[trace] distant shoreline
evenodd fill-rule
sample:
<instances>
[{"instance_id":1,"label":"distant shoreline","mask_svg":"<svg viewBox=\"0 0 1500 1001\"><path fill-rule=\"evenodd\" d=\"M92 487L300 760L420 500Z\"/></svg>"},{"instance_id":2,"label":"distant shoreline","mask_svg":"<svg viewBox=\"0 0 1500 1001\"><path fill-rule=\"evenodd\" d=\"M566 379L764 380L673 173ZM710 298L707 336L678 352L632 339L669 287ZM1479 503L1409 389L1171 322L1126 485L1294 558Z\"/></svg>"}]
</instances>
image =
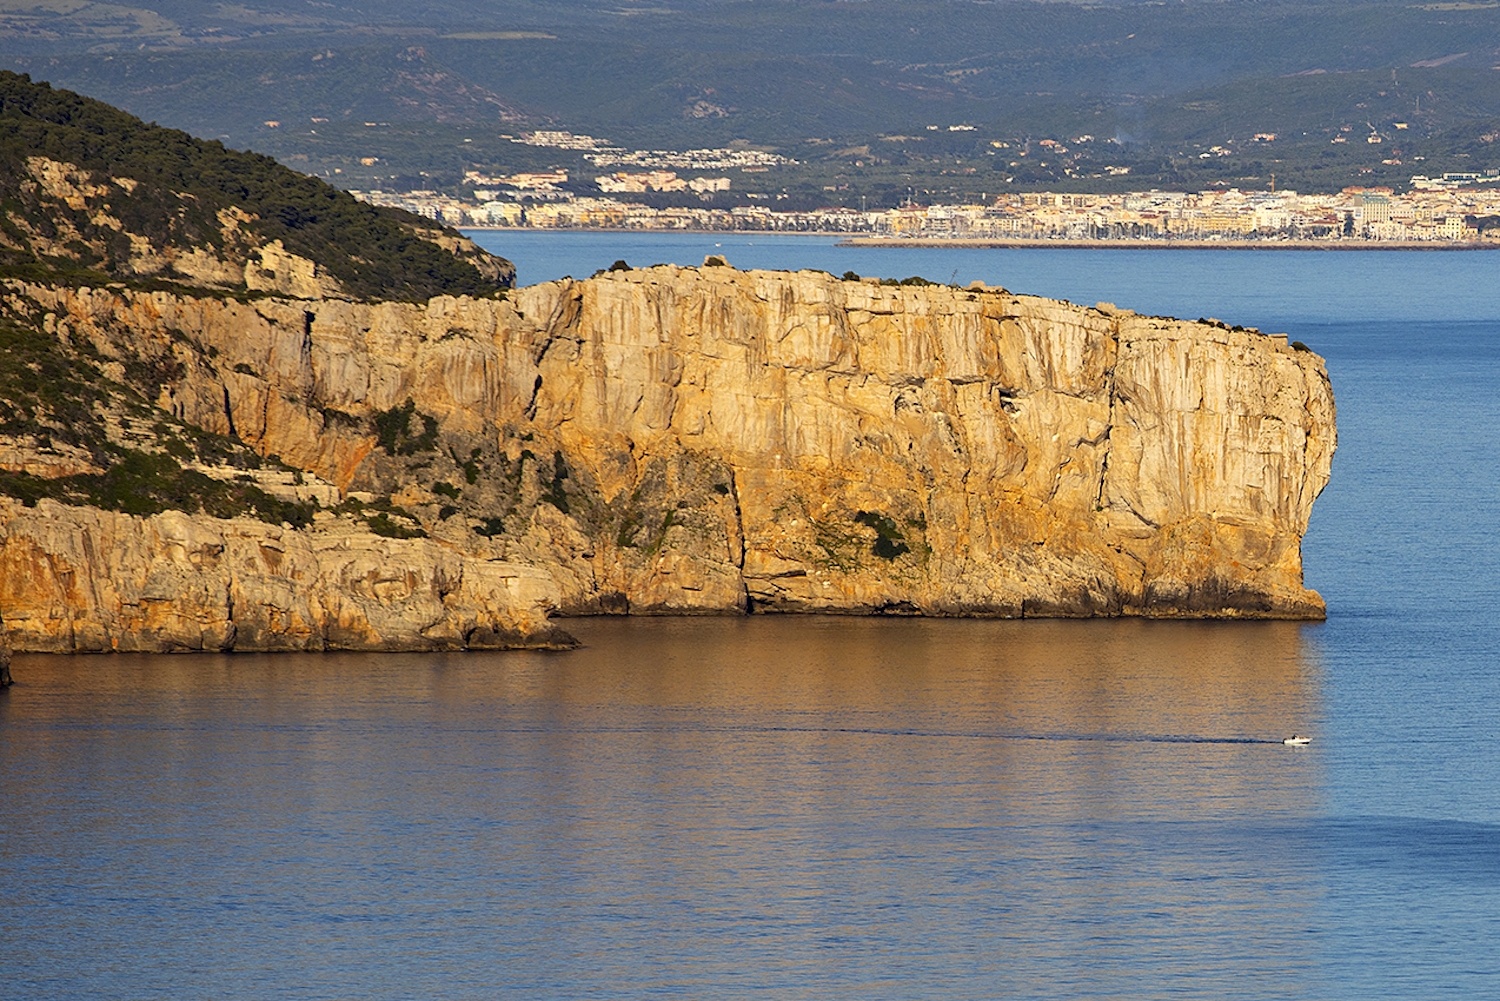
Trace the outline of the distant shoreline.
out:
<instances>
[{"instance_id":1,"label":"distant shoreline","mask_svg":"<svg viewBox=\"0 0 1500 1001\"><path fill-rule=\"evenodd\" d=\"M612 227L559 227L553 228L502 226L473 226L465 224L453 227L462 232L485 232L547 234L570 233L613 234L658 234L748 236L781 236L833 238L854 238L860 234L833 232L818 232L798 230L737 230L682 228L645 229Z\"/></svg>"},{"instance_id":2,"label":"distant shoreline","mask_svg":"<svg viewBox=\"0 0 1500 1001\"><path fill-rule=\"evenodd\" d=\"M649 235L660 234L737 237L750 236L836 239L838 247L884 247L891 248L1174 250L1457 251L1500 250L1500 241L1461 241L1267 240L1142 240L883 237L849 233L778 230L726 230L679 228L665 229L630 229L607 227L536 228L464 225L458 228L463 232L550 234L571 233Z\"/></svg>"},{"instance_id":3,"label":"distant shoreline","mask_svg":"<svg viewBox=\"0 0 1500 1001\"><path fill-rule=\"evenodd\" d=\"M1500 241L1469 242L1425 241L1333 241L1311 240L1285 241L1257 240L1126 240L953 238L898 238L849 236L835 245L845 247L1010 249L1183 250L1246 250L1387 251L1465 251L1500 250Z\"/></svg>"}]
</instances>

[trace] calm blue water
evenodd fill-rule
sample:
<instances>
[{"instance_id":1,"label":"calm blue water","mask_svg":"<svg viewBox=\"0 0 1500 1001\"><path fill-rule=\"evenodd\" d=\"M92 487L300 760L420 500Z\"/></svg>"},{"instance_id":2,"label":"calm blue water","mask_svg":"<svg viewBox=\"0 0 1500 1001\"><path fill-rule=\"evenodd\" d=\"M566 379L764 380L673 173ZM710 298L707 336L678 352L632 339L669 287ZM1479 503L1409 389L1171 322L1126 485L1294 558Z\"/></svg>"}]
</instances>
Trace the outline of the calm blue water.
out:
<instances>
[{"instance_id":1,"label":"calm blue water","mask_svg":"<svg viewBox=\"0 0 1500 1001\"><path fill-rule=\"evenodd\" d=\"M540 231L470 231L480 246L515 260L522 285L572 276L582 278L622 258L635 267L661 263L698 266L707 255L721 255L735 267L792 270L807 268L898 278L919 275L934 281L965 284L978 279L1022 293L1066 299L1089 305L1106 300L1142 312L1193 318L1206 315L1265 329L1299 323L1357 323L1382 320L1489 321L1500 319L1500 252L1290 252L877 248L838 247L834 237L757 234L548 233Z\"/></svg>"},{"instance_id":2,"label":"calm blue water","mask_svg":"<svg viewBox=\"0 0 1500 1001\"><path fill-rule=\"evenodd\" d=\"M1323 253L851 250L814 238L484 233L479 239L518 261L523 281L723 253L733 264L989 282L1022 291L1285 330L1327 356L1339 405L1340 449L1304 547L1308 579L1329 601L1327 623L933 622L779 618L570 622L588 647L565 655L17 658L18 685L0 698L0 996L22 998L1420 998L1500 996L1500 560L1494 527L1500 523L1500 255L1477 253ZM1293 729L1317 736L1307 750L1278 744Z\"/></svg>"}]
</instances>

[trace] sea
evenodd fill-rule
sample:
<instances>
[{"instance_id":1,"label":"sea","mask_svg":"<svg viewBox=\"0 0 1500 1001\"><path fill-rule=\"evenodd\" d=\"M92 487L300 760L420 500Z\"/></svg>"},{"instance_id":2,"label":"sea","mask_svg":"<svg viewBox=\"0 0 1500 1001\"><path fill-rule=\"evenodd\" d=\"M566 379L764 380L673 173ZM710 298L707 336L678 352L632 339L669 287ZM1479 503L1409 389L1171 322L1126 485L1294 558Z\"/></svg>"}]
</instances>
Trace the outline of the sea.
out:
<instances>
[{"instance_id":1,"label":"sea","mask_svg":"<svg viewBox=\"0 0 1500 1001\"><path fill-rule=\"evenodd\" d=\"M614 262L697 264L713 253L738 266L987 283L1022 292L1284 331L1326 357L1338 405L1339 450L1303 546L1307 580L1329 603L1324 623L913 620L800 617L569 620L584 647L567 653L16 657L16 686L0 695L0 997L19 999L1472 999L1500 992L1500 253L843 248L833 238L774 235L474 232L479 243L516 261L522 283L589 274ZM1281 744L1294 731L1314 738L1306 748Z\"/></svg>"}]
</instances>

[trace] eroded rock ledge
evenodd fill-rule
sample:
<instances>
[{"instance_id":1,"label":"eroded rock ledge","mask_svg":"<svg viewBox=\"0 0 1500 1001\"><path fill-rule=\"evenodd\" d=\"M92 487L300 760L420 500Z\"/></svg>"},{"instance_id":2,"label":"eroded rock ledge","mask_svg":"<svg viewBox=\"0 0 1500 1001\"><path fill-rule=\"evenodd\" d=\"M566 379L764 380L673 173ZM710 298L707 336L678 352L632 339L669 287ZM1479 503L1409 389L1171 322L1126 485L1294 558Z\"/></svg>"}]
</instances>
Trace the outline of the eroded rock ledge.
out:
<instances>
[{"instance_id":1,"label":"eroded rock ledge","mask_svg":"<svg viewBox=\"0 0 1500 1001\"><path fill-rule=\"evenodd\" d=\"M13 285L8 293L59 338L126 367L156 361L158 407L179 422L238 438L354 499L302 529L174 512L143 518L46 501L0 503L0 617L16 650L418 648L562 644L548 614L810 612L950 615L1319 618L1325 605L1302 581L1300 542L1335 449L1334 402L1322 359L1279 336L974 288L879 286L825 275L661 266L533 286L500 299L436 298L425 304L222 298ZM46 456L6 455L33 470Z\"/></svg>"}]
</instances>

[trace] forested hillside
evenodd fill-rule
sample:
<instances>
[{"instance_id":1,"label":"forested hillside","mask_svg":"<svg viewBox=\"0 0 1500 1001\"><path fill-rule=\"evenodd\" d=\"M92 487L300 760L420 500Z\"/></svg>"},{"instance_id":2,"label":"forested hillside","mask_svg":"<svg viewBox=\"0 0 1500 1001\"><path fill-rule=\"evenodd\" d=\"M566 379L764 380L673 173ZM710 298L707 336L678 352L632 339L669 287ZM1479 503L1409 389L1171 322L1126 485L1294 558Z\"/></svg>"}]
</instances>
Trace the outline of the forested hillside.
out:
<instances>
[{"instance_id":1,"label":"forested hillside","mask_svg":"<svg viewBox=\"0 0 1500 1001\"><path fill-rule=\"evenodd\" d=\"M228 149L219 143L143 122L106 104L7 72L0 72L0 264L8 273L42 277L65 273L101 273L119 279L152 280L231 289L255 286L245 267L273 272L291 258L258 256L259 249L279 241L280 252L311 262L318 271L306 278L351 297L423 299L443 292L488 295L512 282L510 263L487 255L452 231L405 212L368 206L322 181L290 170L267 156Z\"/></svg>"}]
</instances>

